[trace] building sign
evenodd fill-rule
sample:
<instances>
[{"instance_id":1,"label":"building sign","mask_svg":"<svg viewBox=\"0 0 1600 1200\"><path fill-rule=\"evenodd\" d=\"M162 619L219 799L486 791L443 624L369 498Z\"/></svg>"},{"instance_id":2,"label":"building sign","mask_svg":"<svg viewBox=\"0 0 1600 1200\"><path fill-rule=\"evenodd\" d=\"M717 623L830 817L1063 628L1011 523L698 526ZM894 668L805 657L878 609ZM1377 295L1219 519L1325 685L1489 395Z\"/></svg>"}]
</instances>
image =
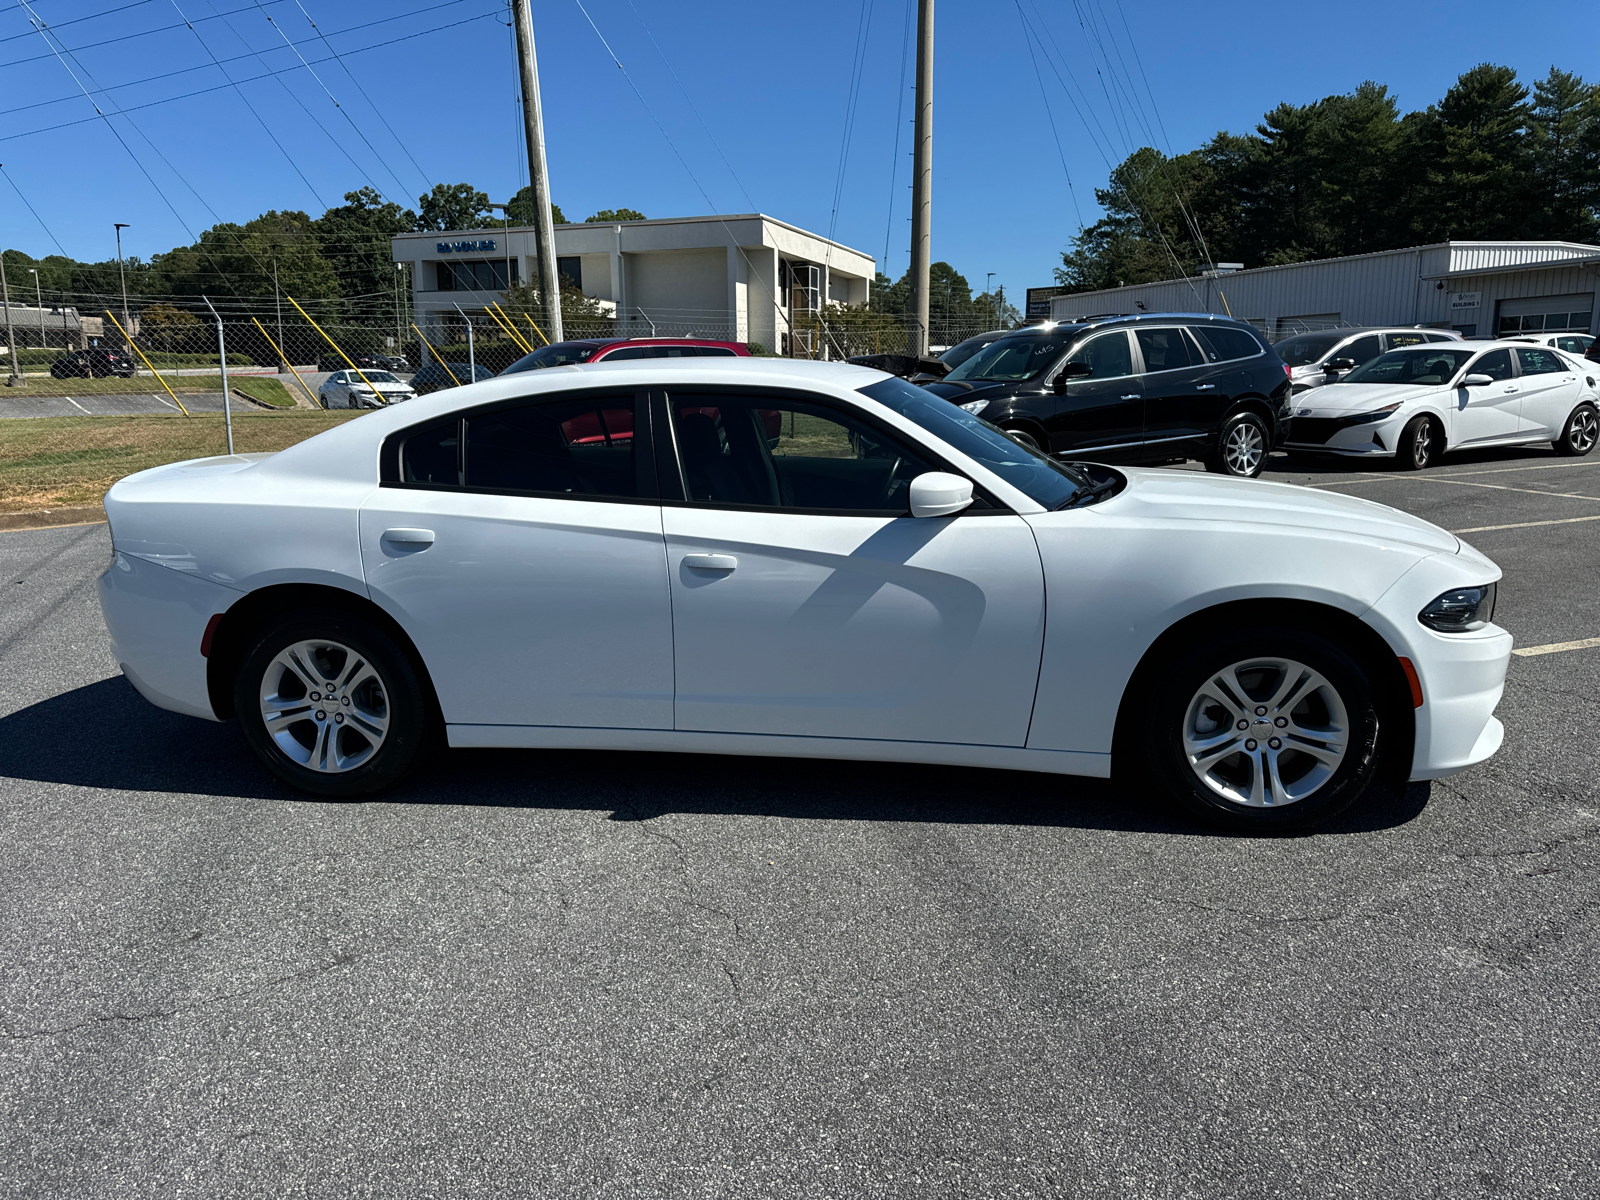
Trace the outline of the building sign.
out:
<instances>
[{"instance_id":1,"label":"building sign","mask_svg":"<svg viewBox=\"0 0 1600 1200\"><path fill-rule=\"evenodd\" d=\"M1036 287L1026 289L1025 314L1026 318L1049 318L1051 313L1051 302L1054 298L1068 294L1068 289L1060 286Z\"/></svg>"},{"instance_id":2,"label":"building sign","mask_svg":"<svg viewBox=\"0 0 1600 1200\"><path fill-rule=\"evenodd\" d=\"M1459 313L1478 309L1481 305L1481 291L1474 291L1470 292L1449 292L1450 309L1452 316Z\"/></svg>"},{"instance_id":3,"label":"building sign","mask_svg":"<svg viewBox=\"0 0 1600 1200\"><path fill-rule=\"evenodd\" d=\"M493 252L496 248L496 243L492 238L472 241L436 242L436 251L441 254L476 252Z\"/></svg>"}]
</instances>

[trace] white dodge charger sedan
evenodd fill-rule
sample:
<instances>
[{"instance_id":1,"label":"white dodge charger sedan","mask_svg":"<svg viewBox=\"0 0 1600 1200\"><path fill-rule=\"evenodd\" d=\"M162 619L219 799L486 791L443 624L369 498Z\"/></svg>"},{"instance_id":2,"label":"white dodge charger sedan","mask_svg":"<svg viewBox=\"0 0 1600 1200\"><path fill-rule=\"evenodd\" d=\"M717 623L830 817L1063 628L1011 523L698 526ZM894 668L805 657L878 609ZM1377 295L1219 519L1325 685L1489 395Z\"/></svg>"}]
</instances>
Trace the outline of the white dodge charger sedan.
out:
<instances>
[{"instance_id":1,"label":"white dodge charger sedan","mask_svg":"<svg viewBox=\"0 0 1600 1200\"><path fill-rule=\"evenodd\" d=\"M1562 454L1579 457L1591 452L1600 433L1600 367L1553 348L1508 341L1434 344L1390 351L1351 371L1340 383L1330 384L1297 398L1285 444L1288 451L1395 460L1403 468L1418 469L1434 464L1447 449L1483 448L1549 442Z\"/></svg>"},{"instance_id":2,"label":"white dodge charger sedan","mask_svg":"<svg viewBox=\"0 0 1600 1200\"><path fill-rule=\"evenodd\" d=\"M1504 733L1495 717L1512 639L1492 622L1498 567L1447 532L1383 505L1303 488L1185 473L1053 462L925 390L865 367L747 358L662 360L558 368L485 381L376 411L274 455L217 457L152 469L121 480L105 499L115 551L99 591L116 659L135 688L156 705L210 720L235 718L266 767L297 788L334 798L372 793L404 775L432 745L670 751L956 764L1146 781L1205 818L1246 829L1302 828L1351 804L1382 768L1391 780L1446 777L1494 754Z\"/></svg>"}]
</instances>

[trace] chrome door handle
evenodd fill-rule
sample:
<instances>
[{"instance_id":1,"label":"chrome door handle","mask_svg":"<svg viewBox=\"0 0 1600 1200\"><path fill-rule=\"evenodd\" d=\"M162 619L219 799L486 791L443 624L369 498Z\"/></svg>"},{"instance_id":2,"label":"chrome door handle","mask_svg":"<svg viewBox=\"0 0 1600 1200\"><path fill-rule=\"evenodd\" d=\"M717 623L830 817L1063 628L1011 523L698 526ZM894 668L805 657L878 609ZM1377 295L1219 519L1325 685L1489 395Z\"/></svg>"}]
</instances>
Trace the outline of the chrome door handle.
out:
<instances>
[{"instance_id":1,"label":"chrome door handle","mask_svg":"<svg viewBox=\"0 0 1600 1200\"><path fill-rule=\"evenodd\" d=\"M1196 391L1212 390L1217 385L1211 384L1205 384L1203 385L1197 385Z\"/></svg>"},{"instance_id":2,"label":"chrome door handle","mask_svg":"<svg viewBox=\"0 0 1600 1200\"><path fill-rule=\"evenodd\" d=\"M408 528L392 528L384 531L383 539L394 543L410 545L431 545L435 539L434 531L428 529Z\"/></svg>"},{"instance_id":3,"label":"chrome door handle","mask_svg":"<svg viewBox=\"0 0 1600 1200\"><path fill-rule=\"evenodd\" d=\"M1516 393L1520 388L1513 386L1503 389L1506 394Z\"/></svg>"},{"instance_id":4,"label":"chrome door handle","mask_svg":"<svg viewBox=\"0 0 1600 1200\"><path fill-rule=\"evenodd\" d=\"M1142 393L1140 394L1131 394L1123 395L1120 397L1123 401L1140 399L1142 397Z\"/></svg>"},{"instance_id":5,"label":"chrome door handle","mask_svg":"<svg viewBox=\"0 0 1600 1200\"><path fill-rule=\"evenodd\" d=\"M731 555L717 554L688 554L683 557L682 562L684 566L694 569L717 571L734 571L737 566L737 558Z\"/></svg>"}]
</instances>

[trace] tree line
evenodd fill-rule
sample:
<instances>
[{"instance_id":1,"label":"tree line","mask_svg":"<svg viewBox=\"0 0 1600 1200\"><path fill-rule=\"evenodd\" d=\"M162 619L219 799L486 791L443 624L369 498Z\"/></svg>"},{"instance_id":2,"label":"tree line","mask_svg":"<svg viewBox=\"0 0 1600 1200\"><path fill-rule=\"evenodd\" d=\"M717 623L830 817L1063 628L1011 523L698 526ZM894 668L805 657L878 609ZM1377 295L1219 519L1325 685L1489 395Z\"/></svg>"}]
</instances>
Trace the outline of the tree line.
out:
<instances>
[{"instance_id":1,"label":"tree line","mask_svg":"<svg viewBox=\"0 0 1600 1200\"><path fill-rule=\"evenodd\" d=\"M277 288L303 302L316 302L316 316L332 322L393 323L397 290L410 288L391 257L391 237L406 232L489 228L533 224L532 188L525 187L510 200L505 217L490 207L488 195L466 183L435 185L414 210L386 200L369 186L344 194L345 203L313 218L301 210L271 210L243 223L221 223L201 232L198 241L143 260L133 255L124 259L127 289L140 308L185 309L200 304L198 297L209 294L216 302L246 300L259 311L271 306ZM3 253L13 304L34 303L34 268L44 304L80 305L82 296L121 297L118 261L84 262L57 254L34 258L19 250L7 249ZM587 218L590 223L646 219L632 209L604 209ZM554 222L569 223L558 205L551 205Z\"/></svg>"},{"instance_id":2,"label":"tree line","mask_svg":"<svg viewBox=\"0 0 1600 1200\"><path fill-rule=\"evenodd\" d=\"M1454 240L1560 240L1593 243L1600 232L1600 86L1555 68L1529 90L1509 67L1482 64L1464 73L1437 104L1404 114L1386 87L1373 82L1305 105L1279 104L1249 135L1220 132L1199 148L1174 157L1143 147L1119 164L1096 196L1106 215L1077 236L1054 275L1070 291L1085 291L1191 275L1208 262L1241 262L1253 268Z\"/></svg>"}]
</instances>

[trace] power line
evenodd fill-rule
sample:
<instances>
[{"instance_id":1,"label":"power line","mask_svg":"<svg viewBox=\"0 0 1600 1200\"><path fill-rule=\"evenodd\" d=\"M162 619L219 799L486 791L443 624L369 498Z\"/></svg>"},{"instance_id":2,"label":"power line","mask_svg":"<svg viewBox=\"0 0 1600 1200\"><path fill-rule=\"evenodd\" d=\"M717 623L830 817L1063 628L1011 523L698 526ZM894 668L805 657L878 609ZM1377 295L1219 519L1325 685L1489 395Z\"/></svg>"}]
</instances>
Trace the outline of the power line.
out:
<instances>
[{"instance_id":1,"label":"power line","mask_svg":"<svg viewBox=\"0 0 1600 1200\"><path fill-rule=\"evenodd\" d=\"M68 53L75 54L85 50L114 44L160 33L183 28L183 24L179 23L136 32L76 47L62 47ZM11 66L48 59L53 56L49 53L0 63L0 69ZM28 8L29 12L33 14L33 20L39 22L39 27L54 31L54 27L42 21L32 9ZM245 11L248 8L239 8L218 16ZM267 0L268 3L279 4L288 0ZM214 18L199 18L204 21Z\"/></svg>"},{"instance_id":2,"label":"power line","mask_svg":"<svg viewBox=\"0 0 1600 1200\"><path fill-rule=\"evenodd\" d=\"M1020 0L1017 0L1016 7L1024 29L1025 39L1044 107L1049 121L1077 218L1079 234L1083 233L1084 225L1076 197L1053 112L1049 104L1034 48L1033 38L1029 36L1026 20L1022 13Z\"/></svg>"},{"instance_id":3,"label":"power line","mask_svg":"<svg viewBox=\"0 0 1600 1200\"><path fill-rule=\"evenodd\" d=\"M897 96L894 149L891 160L891 174L887 209L884 256L884 274L892 279L892 274L889 268L889 250L893 224L893 213L896 188L900 140L904 121L903 114L905 92L905 81L912 13L914 0L906 0L903 22L902 49Z\"/></svg>"},{"instance_id":4,"label":"power line","mask_svg":"<svg viewBox=\"0 0 1600 1200\"><path fill-rule=\"evenodd\" d=\"M110 9L80 17L54 23L50 28L57 30L67 26L104 17L149 3L154 0L132 0L132 2ZM31 37L34 30L0 37L0 44L14 40L18 40Z\"/></svg>"},{"instance_id":5,"label":"power line","mask_svg":"<svg viewBox=\"0 0 1600 1200\"><path fill-rule=\"evenodd\" d=\"M4 169L3 164L0 164L0 174L4 174L8 182L49 237L63 257L69 257L59 241L31 203L9 175Z\"/></svg>"},{"instance_id":6,"label":"power line","mask_svg":"<svg viewBox=\"0 0 1600 1200\"><path fill-rule=\"evenodd\" d=\"M850 80L846 95L847 101L828 232L830 241L834 238L847 168L848 156L865 62L867 41L870 35L870 22L874 5L872 0L863 0L854 47Z\"/></svg>"}]
</instances>

